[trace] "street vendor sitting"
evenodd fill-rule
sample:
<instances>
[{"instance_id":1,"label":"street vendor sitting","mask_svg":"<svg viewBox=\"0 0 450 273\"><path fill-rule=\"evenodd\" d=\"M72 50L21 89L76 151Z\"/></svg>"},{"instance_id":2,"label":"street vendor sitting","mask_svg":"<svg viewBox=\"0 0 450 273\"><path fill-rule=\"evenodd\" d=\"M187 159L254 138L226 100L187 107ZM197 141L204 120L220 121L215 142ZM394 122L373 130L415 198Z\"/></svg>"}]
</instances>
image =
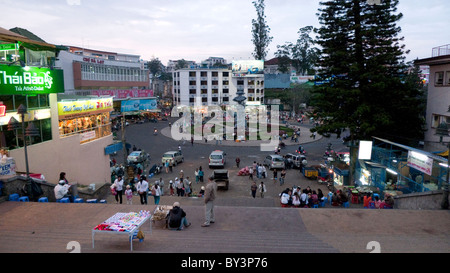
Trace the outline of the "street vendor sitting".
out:
<instances>
[{"instance_id":1,"label":"street vendor sitting","mask_svg":"<svg viewBox=\"0 0 450 273\"><path fill-rule=\"evenodd\" d=\"M186 214L183 209L180 208L180 206L179 202L174 202L173 207L169 212L166 219L168 228L172 230L182 230L184 225L184 227L188 227L192 224L187 221Z\"/></svg>"},{"instance_id":2,"label":"street vendor sitting","mask_svg":"<svg viewBox=\"0 0 450 273\"><path fill-rule=\"evenodd\" d=\"M60 180L58 184L54 188L54 192L56 200L59 200L65 197L69 197L69 198L71 201L71 203L73 198L69 193L69 191L70 185L66 184L67 183L63 180Z\"/></svg>"}]
</instances>

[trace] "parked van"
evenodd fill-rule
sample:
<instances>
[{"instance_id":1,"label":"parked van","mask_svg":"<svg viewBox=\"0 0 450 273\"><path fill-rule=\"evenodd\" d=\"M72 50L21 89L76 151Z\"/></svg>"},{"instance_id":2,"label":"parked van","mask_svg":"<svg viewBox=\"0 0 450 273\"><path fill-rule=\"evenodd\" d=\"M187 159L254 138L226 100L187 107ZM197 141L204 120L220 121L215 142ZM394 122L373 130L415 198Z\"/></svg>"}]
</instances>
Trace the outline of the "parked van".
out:
<instances>
[{"instance_id":1,"label":"parked van","mask_svg":"<svg viewBox=\"0 0 450 273\"><path fill-rule=\"evenodd\" d=\"M218 150L216 150L212 152L209 157L209 167L224 167L226 162L226 156L225 152Z\"/></svg>"},{"instance_id":2,"label":"parked van","mask_svg":"<svg viewBox=\"0 0 450 273\"><path fill-rule=\"evenodd\" d=\"M284 159L282 156L274 154L275 155L268 155L264 160L264 164L270 168L268 169L277 169L275 168L284 169L285 167Z\"/></svg>"},{"instance_id":3,"label":"parked van","mask_svg":"<svg viewBox=\"0 0 450 273\"><path fill-rule=\"evenodd\" d=\"M183 162L184 160L184 156L180 153L182 152L176 151L169 151L164 154L162 158L162 162L163 164L167 161L172 161L173 165L178 165L176 164Z\"/></svg>"},{"instance_id":4,"label":"parked van","mask_svg":"<svg viewBox=\"0 0 450 273\"><path fill-rule=\"evenodd\" d=\"M289 153L285 155L285 159L286 158L288 162L292 163L292 166L295 168L300 168L301 163L302 163L304 159L305 161L304 163L306 163L306 157L304 155L300 154L295 154Z\"/></svg>"}]
</instances>

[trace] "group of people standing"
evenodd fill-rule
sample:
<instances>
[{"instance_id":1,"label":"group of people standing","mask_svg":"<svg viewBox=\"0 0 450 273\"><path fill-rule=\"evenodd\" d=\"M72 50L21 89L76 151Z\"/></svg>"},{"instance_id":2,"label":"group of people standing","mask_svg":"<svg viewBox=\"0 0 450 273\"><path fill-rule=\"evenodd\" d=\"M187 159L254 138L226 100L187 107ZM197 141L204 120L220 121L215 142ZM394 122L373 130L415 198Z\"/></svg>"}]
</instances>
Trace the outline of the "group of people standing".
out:
<instances>
[{"instance_id":1,"label":"group of people standing","mask_svg":"<svg viewBox=\"0 0 450 273\"><path fill-rule=\"evenodd\" d=\"M137 194L140 196L140 204L147 204L148 200L147 198L150 190L152 196L154 197L154 202L157 206L159 204L160 198L164 193L164 182L161 178L155 181L151 188L145 176L141 175L138 182L135 184ZM115 198L117 204L122 204L123 199L122 197L124 193L128 204L132 204L133 192L130 185L126 185L124 192L124 181L122 176L118 175L114 182L111 186L111 191Z\"/></svg>"}]
</instances>

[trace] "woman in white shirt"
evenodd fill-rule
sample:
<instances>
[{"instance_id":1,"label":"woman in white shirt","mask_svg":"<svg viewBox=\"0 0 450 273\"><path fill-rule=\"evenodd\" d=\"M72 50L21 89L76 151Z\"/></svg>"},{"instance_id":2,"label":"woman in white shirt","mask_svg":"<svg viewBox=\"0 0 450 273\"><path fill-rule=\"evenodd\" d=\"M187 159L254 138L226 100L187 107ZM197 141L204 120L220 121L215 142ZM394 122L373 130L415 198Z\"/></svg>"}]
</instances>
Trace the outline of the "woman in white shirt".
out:
<instances>
[{"instance_id":1,"label":"woman in white shirt","mask_svg":"<svg viewBox=\"0 0 450 273\"><path fill-rule=\"evenodd\" d=\"M300 198L297 191L296 192L295 191L293 195L292 202L293 206L298 207L300 206Z\"/></svg>"},{"instance_id":2,"label":"woman in white shirt","mask_svg":"<svg viewBox=\"0 0 450 273\"><path fill-rule=\"evenodd\" d=\"M120 202L121 205L122 203L122 199L123 187L123 183L124 183L123 179L121 175L118 175L113 184L116 190L117 194L115 196L116 204Z\"/></svg>"},{"instance_id":3,"label":"woman in white shirt","mask_svg":"<svg viewBox=\"0 0 450 273\"><path fill-rule=\"evenodd\" d=\"M159 205L160 197L161 194L159 185L155 183L152 187L152 194L154 198L154 201L155 205Z\"/></svg>"}]
</instances>

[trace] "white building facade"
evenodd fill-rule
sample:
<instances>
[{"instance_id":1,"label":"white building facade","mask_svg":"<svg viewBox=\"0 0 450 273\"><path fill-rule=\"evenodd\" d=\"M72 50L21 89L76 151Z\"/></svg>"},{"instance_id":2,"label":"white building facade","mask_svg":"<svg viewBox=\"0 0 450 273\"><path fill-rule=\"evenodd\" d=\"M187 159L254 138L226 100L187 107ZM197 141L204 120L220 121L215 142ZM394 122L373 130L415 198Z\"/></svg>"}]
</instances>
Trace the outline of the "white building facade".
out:
<instances>
[{"instance_id":1,"label":"white building facade","mask_svg":"<svg viewBox=\"0 0 450 273\"><path fill-rule=\"evenodd\" d=\"M246 105L261 105L264 101L264 74L247 75L240 77L233 76L232 69L214 68L197 68L193 69L184 69L173 71L173 97L174 105L199 106L217 106L236 105L237 103L233 100L237 95L238 90L243 92L243 96L247 97Z\"/></svg>"}]
</instances>

